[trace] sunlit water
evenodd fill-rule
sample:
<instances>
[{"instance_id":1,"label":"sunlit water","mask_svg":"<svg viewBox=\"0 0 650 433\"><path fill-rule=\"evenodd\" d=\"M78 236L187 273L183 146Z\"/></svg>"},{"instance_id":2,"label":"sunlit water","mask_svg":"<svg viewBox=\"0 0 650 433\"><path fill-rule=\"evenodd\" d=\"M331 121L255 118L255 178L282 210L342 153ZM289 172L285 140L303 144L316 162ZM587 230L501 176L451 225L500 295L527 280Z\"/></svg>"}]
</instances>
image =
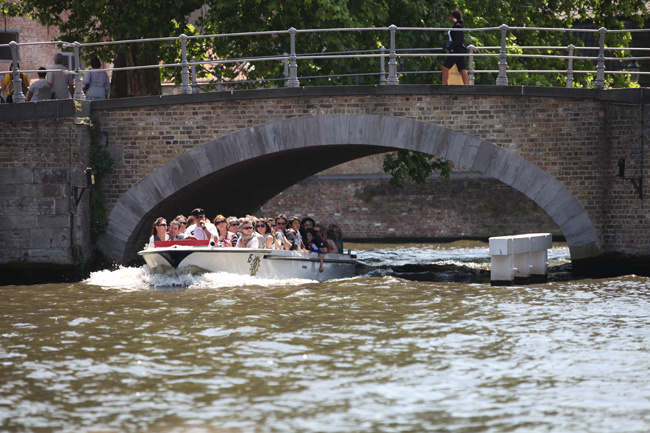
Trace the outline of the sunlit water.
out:
<instances>
[{"instance_id":1,"label":"sunlit water","mask_svg":"<svg viewBox=\"0 0 650 433\"><path fill-rule=\"evenodd\" d=\"M630 276L608 279L554 279L552 270L549 283L495 288L489 284L489 256L485 243L457 243L424 245L352 245L364 265L356 278L320 283L302 280L266 281L225 274L151 276L144 267L97 272L80 284L0 287L0 432L532 432L650 432L650 278ZM550 251L549 261L552 266L568 263L568 249L561 245Z\"/></svg>"}]
</instances>

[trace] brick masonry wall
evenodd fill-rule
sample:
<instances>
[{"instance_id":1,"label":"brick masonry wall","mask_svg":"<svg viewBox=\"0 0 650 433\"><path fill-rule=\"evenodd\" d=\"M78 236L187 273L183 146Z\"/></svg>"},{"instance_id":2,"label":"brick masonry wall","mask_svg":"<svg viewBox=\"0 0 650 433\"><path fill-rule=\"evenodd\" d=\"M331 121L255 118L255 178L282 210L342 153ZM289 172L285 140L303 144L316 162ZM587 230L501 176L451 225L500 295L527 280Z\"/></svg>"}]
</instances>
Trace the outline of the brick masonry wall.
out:
<instances>
[{"instance_id":1,"label":"brick masonry wall","mask_svg":"<svg viewBox=\"0 0 650 433\"><path fill-rule=\"evenodd\" d=\"M18 43L28 43L58 40L60 34L57 27L52 27L42 26L36 22L26 17L3 17L3 25L0 31L5 32L18 32ZM54 45L33 45L20 48L19 56L20 68L26 70L35 70L41 67L47 68L53 65L53 55L61 50ZM5 71L9 70L11 61L0 60L0 70ZM30 81L36 80L38 77L36 73L28 73L27 75Z\"/></svg>"},{"instance_id":2,"label":"brick masonry wall","mask_svg":"<svg viewBox=\"0 0 650 433\"><path fill-rule=\"evenodd\" d=\"M360 239L401 238L466 238L471 237L486 238L499 235L547 232L560 236L561 232L553 220L531 200L521 193L494 179L464 173L454 175L444 186L439 179L431 178L423 185L410 184L402 190L389 184L389 180L384 176L369 176L365 179L349 176L317 175L297 184L272 199L260 209L259 215L272 216L282 213L304 217L308 216L325 225L334 223L342 227L345 237Z\"/></svg>"},{"instance_id":3,"label":"brick masonry wall","mask_svg":"<svg viewBox=\"0 0 650 433\"><path fill-rule=\"evenodd\" d=\"M72 118L39 120L3 123L0 134L0 217L3 222L0 226L0 237L3 241L3 246L0 250L0 265L10 263L17 264L72 265L72 243L80 247L86 260L91 254L89 222L88 192L84 196L78 207L71 206L71 184L86 185L83 170L88 164L88 147L89 140L86 127L75 125ZM71 231L71 210L74 210L74 235Z\"/></svg>"},{"instance_id":4,"label":"brick masonry wall","mask_svg":"<svg viewBox=\"0 0 650 433\"><path fill-rule=\"evenodd\" d=\"M110 109L97 104L95 111L100 117L102 130L117 161L114 172L109 178L106 199L110 210L121 196L142 177L186 151L221 136L247 128L291 118L332 114L366 114L405 117L458 130L496 144L537 165L554 177L584 206L596 227L604 250L634 254L648 254L650 243L649 217L647 209L639 199L631 185L613 176L617 159L623 154L627 155L628 168L647 171L648 164L642 160L643 151L641 114L638 105L604 101L594 98L492 95L415 94L379 95L333 95L273 98L216 100L178 105L148 105Z\"/></svg>"}]
</instances>

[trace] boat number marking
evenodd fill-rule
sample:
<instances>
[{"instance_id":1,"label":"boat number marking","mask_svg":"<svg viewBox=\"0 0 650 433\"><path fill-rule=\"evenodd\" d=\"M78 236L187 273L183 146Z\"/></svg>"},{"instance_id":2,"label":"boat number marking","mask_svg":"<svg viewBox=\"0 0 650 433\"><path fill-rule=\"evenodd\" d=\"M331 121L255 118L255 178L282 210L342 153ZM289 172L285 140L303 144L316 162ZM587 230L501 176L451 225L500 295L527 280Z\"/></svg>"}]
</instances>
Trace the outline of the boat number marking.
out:
<instances>
[{"instance_id":1,"label":"boat number marking","mask_svg":"<svg viewBox=\"0 0 650 433\"><path fill-rule=\"evenodd\" d=\"M251 276L255 276L258 271L260 267L261 261L260 255L249 254L248 262L250 265L250 274Z\"/></svg>"}]
</instances>

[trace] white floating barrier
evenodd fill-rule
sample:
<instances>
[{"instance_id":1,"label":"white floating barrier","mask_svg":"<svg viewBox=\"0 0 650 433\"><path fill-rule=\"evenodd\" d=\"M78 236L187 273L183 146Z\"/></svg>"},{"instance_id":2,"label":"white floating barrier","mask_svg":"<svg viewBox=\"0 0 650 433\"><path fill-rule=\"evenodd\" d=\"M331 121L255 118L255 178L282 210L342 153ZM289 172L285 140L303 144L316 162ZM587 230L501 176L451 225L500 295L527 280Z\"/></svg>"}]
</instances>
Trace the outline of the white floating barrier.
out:
<instances>
[{"instance_id":1,"label":"white floating barrier","mask_svg":"<svg viewBox=\"0 0 650 433\"><path fill-rule=\"evenodd\" d=\"M532 280L539 281L546 281L548 251L552 246L552 235L548 233L538 233L507 236L489 237L489 247L491 258L491 285L512 285L516 279L528 282Z\"/></svg>"}]
</instances>

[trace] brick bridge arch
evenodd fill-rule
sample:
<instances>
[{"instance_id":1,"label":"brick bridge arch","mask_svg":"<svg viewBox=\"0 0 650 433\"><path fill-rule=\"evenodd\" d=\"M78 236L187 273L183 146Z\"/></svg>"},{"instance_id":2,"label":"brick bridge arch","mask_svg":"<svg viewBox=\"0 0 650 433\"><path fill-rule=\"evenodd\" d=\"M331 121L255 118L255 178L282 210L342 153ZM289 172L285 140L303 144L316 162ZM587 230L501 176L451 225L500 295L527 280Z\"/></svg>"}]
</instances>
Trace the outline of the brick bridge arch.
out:
<instances>
[{"instance_id":1,"label":"brick bridge arch","mask_svg":"<svg viewBox=\"0 0 650 433\"><path fill-rule=\"evenodd\" d=\"M238 215L252 212L280 192L299 181L330 167L358 158L401 148L418 151L441 157L490 176L525 194L551 216L565 236L573 259L592 257L601 253L596 229L585 209L562 184L546 172L511 152L492 143L459 131L428 123L400 117L343 114L295 118L249 128L218 138L192 149L160 167L134 185L118 201L110 214L107 232L100 241L100 247L110 257L121 262L132 261L150 235L150 224L158 215L175 215L202 206L210 216L218 211Z\"/></svg>"}]
</instances>

